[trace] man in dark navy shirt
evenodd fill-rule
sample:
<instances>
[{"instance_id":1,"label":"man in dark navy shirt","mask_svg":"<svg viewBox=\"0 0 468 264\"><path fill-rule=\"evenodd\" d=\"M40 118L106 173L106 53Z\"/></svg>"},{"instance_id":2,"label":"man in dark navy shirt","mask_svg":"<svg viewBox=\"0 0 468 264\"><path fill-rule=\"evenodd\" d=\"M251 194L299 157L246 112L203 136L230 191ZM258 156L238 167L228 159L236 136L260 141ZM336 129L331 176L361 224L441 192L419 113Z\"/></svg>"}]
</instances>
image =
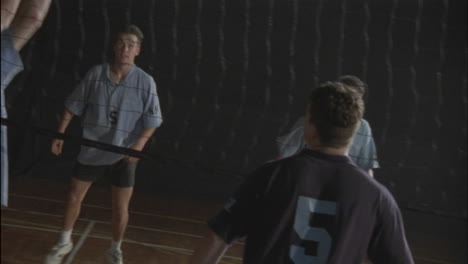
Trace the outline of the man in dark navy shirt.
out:
<instances>
[{"instance_id":1,"label":"man in dark navy shirt","mask_svg":"<svg viewBox=\"0 0 468 264\"><path fill-rule=\"evenodd\" d=\"M297 154L285 159L265 164L254 172L241 186L218 215L209 220L210 231L194 254L191 263L217 263L232 242L246 236L246 241L243 261L247 264L287 264L298 263L361 264L368 257L373 263L384 264L414 264L406 238L400 211L394 199L387 189L369 176L346 156L349 144L363 114L364 108L361 97L341 83L325 83L311 92L307 109L304 130L304 136L309 147Z\"/></svg>"}]
</instances>

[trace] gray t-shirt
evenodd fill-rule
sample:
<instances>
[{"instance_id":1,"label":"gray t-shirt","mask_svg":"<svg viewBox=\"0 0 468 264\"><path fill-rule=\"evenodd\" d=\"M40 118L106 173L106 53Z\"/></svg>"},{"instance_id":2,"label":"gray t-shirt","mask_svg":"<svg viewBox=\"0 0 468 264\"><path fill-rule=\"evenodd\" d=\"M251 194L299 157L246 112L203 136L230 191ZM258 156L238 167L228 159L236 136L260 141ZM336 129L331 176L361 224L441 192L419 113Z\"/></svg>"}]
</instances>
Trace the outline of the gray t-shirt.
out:
<instances>
[{"instance_id":1,"label":"gray t-shirt","mask_svg":"<svg viewBox=\"0 0 468 264\"><path fill-rule=\"evenodd\" d=\"M162 117L155 83L152 77L135 65L119 85L114 84L109 77L110 64L103 64L92 68L67 99L65 103L66 107L75 115L81 116L84 138L123 147L130 147L141 134L144 128L155 128L160 126L162 122ZM123 155L90 147L82 146L78 158L78 162L88 165L110 165L122 159Z\"/></svg>"},{"instance_id":2,"label":"gray t-shirt","mask_svg":"<svg viewBox=\"0 0 468 264\"><path fill-rule=\"evenodd\" d=\"M370 126L367 120L361 119L360 125L353 139L353 141L350 147L348 155L353 161L357 165L366 171L370 169L379 168L376 149ZM277 138L277 143L279 154L282 158L288 157L297 153L305 147L306 145L304 138L304 117L300 117L293 126L288 133Z\"/></svg>"}]
</instances>

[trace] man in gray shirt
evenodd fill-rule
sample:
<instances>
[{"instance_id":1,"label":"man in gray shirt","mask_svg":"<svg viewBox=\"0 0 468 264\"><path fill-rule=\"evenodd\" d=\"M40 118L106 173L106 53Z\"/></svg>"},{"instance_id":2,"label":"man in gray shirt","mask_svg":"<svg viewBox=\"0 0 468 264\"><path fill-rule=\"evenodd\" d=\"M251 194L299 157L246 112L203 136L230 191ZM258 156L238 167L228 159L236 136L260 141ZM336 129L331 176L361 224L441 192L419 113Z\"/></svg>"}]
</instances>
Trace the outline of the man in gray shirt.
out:
<instances>
[{"instance_id":1,"label":"man in gray shirt","mask_svg":"<svg viewBox=\"0 0 468 264\"><path fill-rule=\"evenodd\" d=\"M64 112L57 132L64 133L70 121L74 115L80 116L83 129L83 137L89 139L141 151L149 139L162 122L162 118L155 83L152 77L134 64L135 57L139 55L143 34L135 25L129 25L118 33L114 46L114 59L113 63L94 66L86 75L79 85L66 100ZM80 211L81 204L90 185L103 175L109 176L112 184L112 244L106 255L108 263L122 263L122 252L120 248L128 221L128 208L133 189L138 158L131 157L94 148L82 146L74 168L64 218L63 231L58 241L46 258L46 263L60 263L63 257L70 252L73 246L71 239L72 230ZM62 151L63 140L54 139L50 147L53 154L60 155Z\"/></svg>"},{"instance_id":2,"label":"man in gray shirt","mask_svg":"<svg viewBox=\"0 0 468 264\"><path fill-rule=\"evenodd\" d=\"M373 169L379 168L379 164L377 158L376 148L369 123L365 119L361 119L360 124L349 149L348 155L353 161L357 165L369 173L369 175L373 176ZM288 157L301 151L306 145L303 135L304 121L304 117L300 117L295 123L288 133L277 138L277 144L279 152L279 158L283 158ZM347 75L339 77L338 81L353 89L363 97L365 93L365 83L355 76Z\"/></svg>"}]
</instances>

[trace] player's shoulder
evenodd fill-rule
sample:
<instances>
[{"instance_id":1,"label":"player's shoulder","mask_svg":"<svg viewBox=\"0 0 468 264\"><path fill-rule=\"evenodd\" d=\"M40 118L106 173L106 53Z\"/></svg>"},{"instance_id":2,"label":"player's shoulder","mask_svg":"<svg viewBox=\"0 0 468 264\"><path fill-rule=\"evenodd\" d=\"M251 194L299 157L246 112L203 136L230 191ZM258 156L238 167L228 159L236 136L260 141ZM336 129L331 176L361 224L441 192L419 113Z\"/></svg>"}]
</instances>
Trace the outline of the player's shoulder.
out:
<instances>
[{"instance_id":1,"label":"player's shoulder","mask_svg":"<svg viewBox=\"0 0 468 264\"><path fill-rule=\"evenodd\" d=\"M394 207L397 207L397 203L396 203L395 199L389 189L385 186L376 180L373 180L373 182L378 190L380 200L379 198L379 200L381 204L382 205Z\"/></svg>"},{"instance_id":2,"label":"player's shoulder","mask_svg":"<svg viewBox=\"0 0 468 264\"><path fill-rule=\"evenodd\" d=\"M253 181L257 182L258 184L259 185L266 184L266 182L274 181L276 179L280 176L286 173L284 169L286 168L285 164L288 162L286 160L290 158L284 158L286 159L274 160L266 161L266 162L259 166L250 173L249 178Z\"/></svg>"},{"instance_id":3,"label":"player's shoulder","mask_svg":"<svg viewBox=\"0 0 468 264\"><path fill-rule=\"evenodd\" d=\"M133 78L137 79L140 84L141 88L148 91L154 89L152 88L156 88L156 83L153 77L148 73L141 68L136 65L135 64L133 71Z\"/></svg>"},{"instance_id":4,"label":"player's shoulder","mask_svg":"<svg viewBox=\"0 0 468 264\"><path fill-rule=\"evenodd\" d=\"M284 158L273 160L268 161L258 168L258 174L265 175L272 175L285 174L289 175L294 174L298 171L301 171L301 168L304 168L310 161L307 156L302 154L302 151L292 155Z\"/></svg>"},{"instance_id":5,"label":"player's shoulder","mask_svg":"<svg viewBox=\"0 0 468 264\"><path fill-rule=\"evenodd\" d=\"M300 154L302 152L297 153L287 157L274 160L272 160L265 162L261 168L264 170L274 170L275 168L287 166L295 166L294 164L299 163L297 162L302 162L302 158Z\"/></svg>"},{"instance_id":6,"label":"player's shoulder","mask_svg":"<svg viewBox=\"0 0 468 264\"><path fill-rule=\"evenodd\" d=\"M106 64L98 64L90 67L88 71L86 73L84 77L85 80L96 79L105 79L106 77Z\"/></svg>"},{"instance_id":7,"label":"player's shoulder","mask_svg":"<svg viewBox=\"0 0 468 264\"><path fill-rule=\"evenodd\" d=\"M366 126L370 126L369 122L365 119L363 118L359 121L362 121L360 122Z\"/></svg>"},{"instance_id":8,"label":"player's shoulder","mask_svg":"<svg viewBox=\"0 0 468 264\"><path fill-rule=\"evenodd\" d=\"M145 79L143 80L153 81L153 77L148 73L144 70L138 66L136 65L134 65L134 73L140 78Z\"/></svg>"},{"instance_id":9,"label":"player's shoulder","mask_svg":"<svg viewBox=\"0 0 468 264\"><path fill-rule=\"evenodd\" d=\"M98 64L91 66L89 70L88 69L88 74L95 74L104 73L106 70L107 65L105 64Z\"/></svg>"},{"instance_id":10,"label":"player's shoulder","mask_svg":"<svg viewBox=\"0 0 468 264\"><path fill-rule=\"evenodd\" d=\"M102 72L107 71L105 70L109 67L108 63L104 63L100 64L97 64L92 66L89 71L92 72Z\"/></svg>"},{"instance_id":11,"label":"player's shoulder","mask_svg":"<svg viewBox=\"0 0 468 264\"><path fill-rule=\"evenodd\" d=\"M396 201L389 189L384 185L374 178L368 176L366 172L362 171L362 175L365 176L360 178L358 185L360 185L360 189L365 190L369 198L374 201L375 208L380 208L380 210L386 210L391 209L391 211L399 208ZM354 180L357 181L356 177Z\"/></svg>"},{"instance_id":12,"label":"player's shoulder","mask_svg":"<svg viewBox=\"0 0 468 264\"><path fill-rule=\"evenodd\" d=\"M370 133L371 129L370 124L366 119L362 118L360 124L359 130L362 132L365 132Z\"/></svg>"}]
</instances>

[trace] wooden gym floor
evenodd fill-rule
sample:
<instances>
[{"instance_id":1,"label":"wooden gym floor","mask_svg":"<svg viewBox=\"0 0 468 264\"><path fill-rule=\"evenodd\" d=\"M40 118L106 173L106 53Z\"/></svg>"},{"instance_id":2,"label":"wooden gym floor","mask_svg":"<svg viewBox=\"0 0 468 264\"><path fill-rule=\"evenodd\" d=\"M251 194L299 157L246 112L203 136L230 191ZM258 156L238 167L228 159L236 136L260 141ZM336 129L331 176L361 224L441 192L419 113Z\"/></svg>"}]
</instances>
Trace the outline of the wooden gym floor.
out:
<instances>
[{"instance_id":1,"label":"wooden gym floor","mask_svg":"<svg viewBox=\"0 0 468 264\"><path fill-rule=\"evenodd\" d=\"M207 230L205 221L222 207L222 204L182 197L172 197L135 192L130 207L130 218L123 245L124 264L182 264L187 263L198 242ZM47 179L20 179L10 185L10 207L1 209L1 264L31 264L42 263L42 259L56 240L61 229L64 200L68 188L66 182ZM408 239L417 264L445 264L466 263L466 220L443 217L417 212L403 211ZM79 219L73 232L74 250L65 258L63 263L80 263L87 264L104 263L104 253L110 245L110 215L110 189L103 186L92 186L85 199ZM242 263L243 242L233 244L220 263L229 264Z\"/></svg>"}]
</instances>

